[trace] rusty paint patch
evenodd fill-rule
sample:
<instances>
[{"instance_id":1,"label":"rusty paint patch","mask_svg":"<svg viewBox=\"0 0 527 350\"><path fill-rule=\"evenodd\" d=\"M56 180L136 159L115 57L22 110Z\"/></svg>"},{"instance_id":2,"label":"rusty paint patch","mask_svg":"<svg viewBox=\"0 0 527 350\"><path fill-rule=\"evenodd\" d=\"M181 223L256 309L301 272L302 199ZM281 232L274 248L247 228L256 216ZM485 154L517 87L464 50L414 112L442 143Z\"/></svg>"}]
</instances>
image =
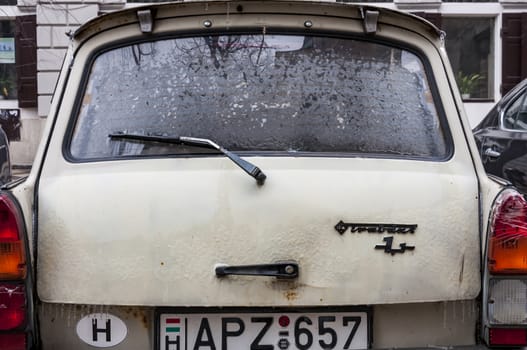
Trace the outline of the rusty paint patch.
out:
<instances>
[{"instance_id":1,"label":"rusty paint patch","mask_svg":"<svg viewBox=\"0 0 527 350\"><path fill-rule=\"evenodd\" d=\"M149 318L147 315L147 311L145 308L139 307L127 307L124 311L124 313L126 313L128 318L132 318L137 320L141 323L144 328L149 329L150 321L149 323Z\"/></svg>"},{"instance_id":2,"label":"rusty paint patch","mask_svg":"<svg viewBox=\"0 0 527 350\"><path fill-rule=\"evenodd\" d=\"M284 291L284 295L289 302L296 300L298 297L298 293L294 290L289 290L285 292Z\"/></svg>"}]
</instances>

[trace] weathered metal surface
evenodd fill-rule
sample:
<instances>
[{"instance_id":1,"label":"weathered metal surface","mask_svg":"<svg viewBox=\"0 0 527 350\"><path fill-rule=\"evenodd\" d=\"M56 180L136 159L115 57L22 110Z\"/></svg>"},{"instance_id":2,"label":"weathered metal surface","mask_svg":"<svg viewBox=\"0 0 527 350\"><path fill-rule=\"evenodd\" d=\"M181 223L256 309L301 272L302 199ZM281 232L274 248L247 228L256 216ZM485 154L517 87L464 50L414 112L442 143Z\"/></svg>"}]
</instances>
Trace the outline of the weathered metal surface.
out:
<instances>
[{"instance_id":1,"label":"weathered metal surface","mask_svg":"<svg viewBox=\"0 0 527 350\"><path fill-rule=\"evenodd\" d=\"M119 318L126 325L127 331L126 335L123 341L116 345L111 347L113 349L151 349L153 345L153 328L154 322L153 309L144 307L124 306L67 304L41 303L38 308L40 330L43 349L52 349L56 350L69 349L94 349L97 348L83 341L79 336L77 331L77 327L80 320L86 317L96 319L96 315L112 315ZM98 331L97 335L105 339L106 334L102 331L106 328L106 324L97 324ZM115 331L110 324L111 339L115 335ZM102 290L100 295L105 295ZM104 344L105 340L100 342Z\"/></svg>"},{"instance_id":2,"label":"weathered metal surface","mask_svg":"<svg viewBox=\"0 0 527 350\"><path fill-rule=\"evenodd\" d=\"M365 304L446 300L475 297L479 290L479 252L472 248L479 246L477 185L473 178L462 174L463 168L453 162L429 164L425 162L363 159L254 159L267 172L270 180L260 188L226 159L191 159L172 159L108 162L64 166L61 176L43 176L41 181L39 235L39 296L48 301L95 303L102 298L98 290L106 290L104 301L111 303L158 305L289 305ZM278 290L294 285L279 280L268 283L267 278L242 276L216 277L213 267L220 262L235 265L270 263L282 260L298 261L300 273L293 303ZM360 222L412 223L419 225L414 233L401 234L336 232L334 226L342 219ZM394 236L394 248L404 242L416 249L394 256L374 248L387 236Z\"/></svg>"}]
</instances>

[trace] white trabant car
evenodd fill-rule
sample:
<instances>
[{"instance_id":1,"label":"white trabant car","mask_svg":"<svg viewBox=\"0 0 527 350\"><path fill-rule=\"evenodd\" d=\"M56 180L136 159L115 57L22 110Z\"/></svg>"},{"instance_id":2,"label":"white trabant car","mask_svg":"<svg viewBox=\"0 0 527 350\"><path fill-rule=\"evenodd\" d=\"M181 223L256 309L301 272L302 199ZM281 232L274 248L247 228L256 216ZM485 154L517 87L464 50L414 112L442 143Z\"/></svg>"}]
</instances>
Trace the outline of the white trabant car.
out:
<instances>
[{"instance_id":1,"label":"white trabant car","mask_svg":"<svg viewBox=\"0 0 527 350\"><path fill-rule=\"evenodd\" d=\"M527 345L527 202L513 187L485 175L444 48L444 35L430 23L409 14L369 6L323 2L265 1L203 1L154 4L102 15L75 31L57 86L41 144L29 177L6 185L0 195L0 349L66 349L223 350L417 348L429 347L460 348L519 347Z\"/></svg>"}]
</instances>

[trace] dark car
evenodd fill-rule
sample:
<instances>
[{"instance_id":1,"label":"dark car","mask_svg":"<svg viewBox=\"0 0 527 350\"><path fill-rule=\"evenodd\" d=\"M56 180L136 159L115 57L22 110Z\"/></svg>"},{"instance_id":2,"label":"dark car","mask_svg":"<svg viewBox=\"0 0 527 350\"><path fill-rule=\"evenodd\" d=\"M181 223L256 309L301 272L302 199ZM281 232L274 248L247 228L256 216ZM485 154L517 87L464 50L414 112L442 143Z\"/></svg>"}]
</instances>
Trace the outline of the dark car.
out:
<instances>
[{"instance_id":1,"label":"dark car","mask_svg":"<svg viewBox=\"0 0 527 350\"><path fill-rule=\"evenodd\" d=\"M3 129L0 126L0 185L2 185L10 181L11 181L10 153L9 152L9 141L7 136Z\"/></svg>"},{"instance_id":2,"label":"dark car","mask_svg":"<svg viewBox=\"0 0 527 350\"><path fill-rule=\"evenodd\" d=\"M473 131L486 171L509 181L524 193L527 193L527 78L519 84L502 98Z\"/></svg>"}]
</instances>

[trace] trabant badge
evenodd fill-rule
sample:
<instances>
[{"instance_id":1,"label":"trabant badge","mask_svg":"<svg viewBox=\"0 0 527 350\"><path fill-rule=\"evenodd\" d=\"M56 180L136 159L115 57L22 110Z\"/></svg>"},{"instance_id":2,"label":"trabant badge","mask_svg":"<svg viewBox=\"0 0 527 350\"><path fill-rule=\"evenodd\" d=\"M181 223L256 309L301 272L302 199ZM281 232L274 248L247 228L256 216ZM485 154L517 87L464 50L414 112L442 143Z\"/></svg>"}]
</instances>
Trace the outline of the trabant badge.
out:
<instances>
[{"instance_id":1,"label":"trabant badge","mask_svg":"<svg viewBox=\"0 0 527 350\"><path fill-rule=\"evenodd\" d=\"M341 220L334 227L337 232L342 235L349 229L350 233L376 233L381 234L385 233L390 234L414 234L417 228L418 224L391 224L365 223L346 223ZM394 255L398 253L403 253L408 250L414 250L416 246L407 245L407 243L400 243L398 248L392 247L393 241L393 236L385 236L383 239L384 244L379 244L374 247L374 249L381 250L388 254Z\"/></svg>"}]
</instances>

